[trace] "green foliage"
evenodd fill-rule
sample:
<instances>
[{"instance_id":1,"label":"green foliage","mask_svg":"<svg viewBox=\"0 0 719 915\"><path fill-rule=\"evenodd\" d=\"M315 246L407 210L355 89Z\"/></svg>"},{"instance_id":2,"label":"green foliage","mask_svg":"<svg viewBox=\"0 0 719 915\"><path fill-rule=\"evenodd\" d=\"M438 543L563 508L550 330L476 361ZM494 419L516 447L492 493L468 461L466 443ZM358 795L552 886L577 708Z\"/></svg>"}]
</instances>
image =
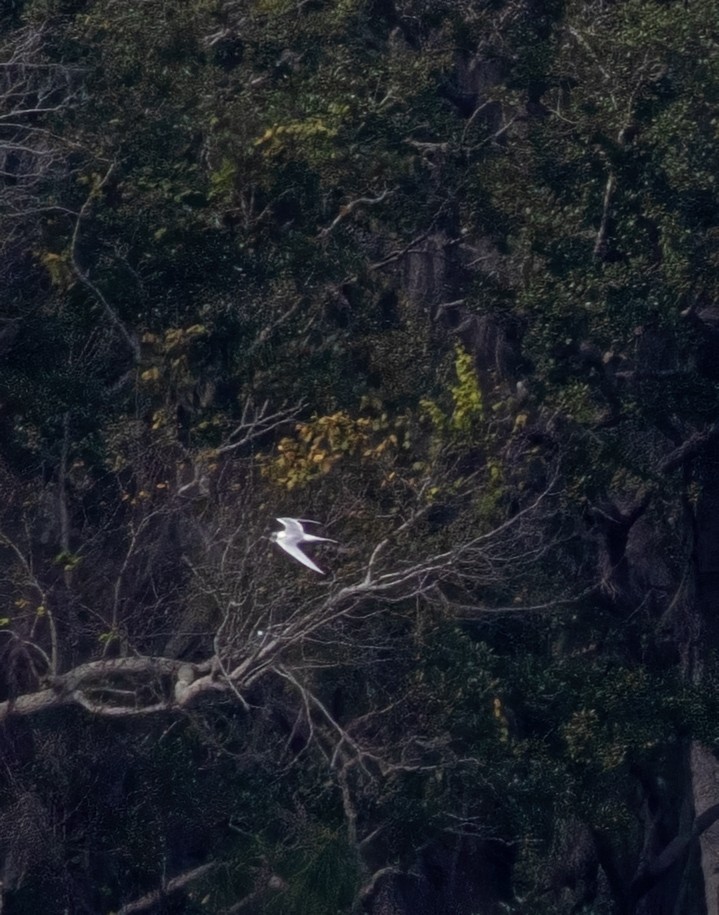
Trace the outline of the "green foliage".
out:
<instances>
[{"instance_id":1,"label":"green foliage","mask_svg":"<svg viewBox=\"0 0 719 915\"><path fill-rule=\"evenodd\" d=\"M447 416L434 401L427 399L423 400L420 405L434 427L437 436L455 443L467 445L477 443L483 436L486 420L481 390L471 354L462 348L457 346L455 353L454 368L458 383L450 388L452 403L451 413Z\"/></svg>"},{"instance_id":2,"label":"green foliage","mask_svg":"<svg viewBox=\"0 0 719 915\"><path fill-rule=\"evenodd\" d=\"M471 354L461 347L457 347L455 351L454 367L457 383L449 388L452 402L451 412L445 413L435 401L424 398L420 403L420 407L433 426L439 447L449 444L467 447L487 441L487 424L482 394Z\"/></svg>"},{"instance_id":3,"label":"green foliage","mask_svg":"<svg viewBox=\"0 0 719 915\"><path fill-rule=\"evenodd\" d=\"M345 836L317 823L313 828L304 829L296 843L281 854L277 862L278 871L287 882L288 890L269 904L268 911L280 913L291 912L295 915L324 915L322 913L350 911L358 886L357 863L354 851L348 846Z\"/></svg>"}]
</instances>

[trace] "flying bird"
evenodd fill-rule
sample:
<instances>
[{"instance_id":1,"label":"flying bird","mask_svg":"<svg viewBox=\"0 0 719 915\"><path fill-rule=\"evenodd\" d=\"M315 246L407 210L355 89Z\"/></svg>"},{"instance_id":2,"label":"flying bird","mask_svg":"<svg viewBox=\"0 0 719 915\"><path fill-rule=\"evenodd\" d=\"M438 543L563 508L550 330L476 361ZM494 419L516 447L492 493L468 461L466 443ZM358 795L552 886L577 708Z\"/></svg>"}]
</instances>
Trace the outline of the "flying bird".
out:
<instances>
[{"instance_id":1,"label":"flying bird","mask_svg":"<svg viewBox=\"0 0 719 915\"><path fill-rule=\"evenodd\" d=\"M337 541L309 534L305 532L302 525L316 522L303 519L283 518L276 518L278 522L283 525L284 530L272 533L270 539L291 556L295 559L309 568L321 574L325 574L309 557L305 555L299 547L301 543L322 542L329 542L336 543Z\"/></svg>"}]
</instances>

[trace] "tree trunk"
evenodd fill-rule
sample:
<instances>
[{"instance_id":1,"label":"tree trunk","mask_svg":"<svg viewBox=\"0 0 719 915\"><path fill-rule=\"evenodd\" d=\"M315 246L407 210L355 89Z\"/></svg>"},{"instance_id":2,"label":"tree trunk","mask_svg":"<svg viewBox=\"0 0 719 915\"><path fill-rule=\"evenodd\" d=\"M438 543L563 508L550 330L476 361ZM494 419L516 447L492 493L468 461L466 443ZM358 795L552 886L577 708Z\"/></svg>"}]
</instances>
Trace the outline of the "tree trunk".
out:
<instances>
[{"instance_id":1,"label":"tree trunk","mask_svg":"<svg viewBox=\"0 0 719 915\"><path fill-rule=\"evenodd\" d=\"M716 610L719 605L719 443L715 439L708 444L701 468L701 497L697 508L696 523L694 624L690 628L689 636L691 643L688 654L690 666L689 674L695 683L702 684L707 661L719 645L719 617ZM690 748L690 767L692 786L692 798L697 816L719 801L719 762L708 748L695 741ZM715 823L700 836L701 864L707 915L719 915L719 823Z\"/></svg>"},{"instance_id":2,"label":"tree trunk","mask_svg":"<svg viewBox=\"0 0 719 915\"><path fill-rule=\"evenodd\" d=\"M697 814L701 814L708 808L719 803L719 763L712 752L695 740L690 749L690 763L692 778L692 789L694 806ZM715 822L700 836L701 866L707 915L719 915L719 822Z\"/></svg>"}]
</instances>

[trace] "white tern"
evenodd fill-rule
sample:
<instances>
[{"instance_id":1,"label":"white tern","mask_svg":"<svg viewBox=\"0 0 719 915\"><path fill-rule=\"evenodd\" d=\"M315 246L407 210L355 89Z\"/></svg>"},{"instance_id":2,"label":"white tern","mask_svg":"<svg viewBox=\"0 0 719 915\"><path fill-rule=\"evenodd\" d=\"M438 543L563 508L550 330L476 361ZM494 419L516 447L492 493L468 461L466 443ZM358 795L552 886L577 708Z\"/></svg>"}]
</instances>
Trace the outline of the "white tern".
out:
<instances>
[{"instance_id":1,"label":"white tern","mask_svg":"<svg viewBox=\"0 0 719 915\"><path fill-rule=\"evenodd\" d=\"M283 518L276 518L278 522L283 525L284 530L271 533L270 539L295 559L309 568L321 574L325 574L309 557L305 555L299 547L301 543L322 542L330 542L334 543L338 542L329 538L316 536L305 532L302 525L308 523L319 523L303 519Z\"/></svg>"}]
</instances>

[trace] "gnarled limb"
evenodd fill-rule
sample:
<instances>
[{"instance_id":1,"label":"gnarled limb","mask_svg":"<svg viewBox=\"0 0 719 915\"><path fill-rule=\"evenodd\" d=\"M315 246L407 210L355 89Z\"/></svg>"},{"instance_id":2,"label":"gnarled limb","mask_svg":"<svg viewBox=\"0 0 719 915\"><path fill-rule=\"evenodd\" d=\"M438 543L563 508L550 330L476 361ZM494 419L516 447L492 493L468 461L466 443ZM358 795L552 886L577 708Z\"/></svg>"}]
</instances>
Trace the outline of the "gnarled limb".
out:
<instances>
[{"instance_id":1,"label":"gnarled limb","mask_svg":"<svg viewBox=\"0 0 719 915\"><path fill-rule=\"evenodd\" d=\"M630 889L630 912L635 907L638 901L652 889L662 878L682 857L688 850L691 844L698 840L713 824L719 820L719 803L713 805L694 818L690 829L678 835L652 860L639 870L632 881Z\"/></svg>"}]
</instances>

